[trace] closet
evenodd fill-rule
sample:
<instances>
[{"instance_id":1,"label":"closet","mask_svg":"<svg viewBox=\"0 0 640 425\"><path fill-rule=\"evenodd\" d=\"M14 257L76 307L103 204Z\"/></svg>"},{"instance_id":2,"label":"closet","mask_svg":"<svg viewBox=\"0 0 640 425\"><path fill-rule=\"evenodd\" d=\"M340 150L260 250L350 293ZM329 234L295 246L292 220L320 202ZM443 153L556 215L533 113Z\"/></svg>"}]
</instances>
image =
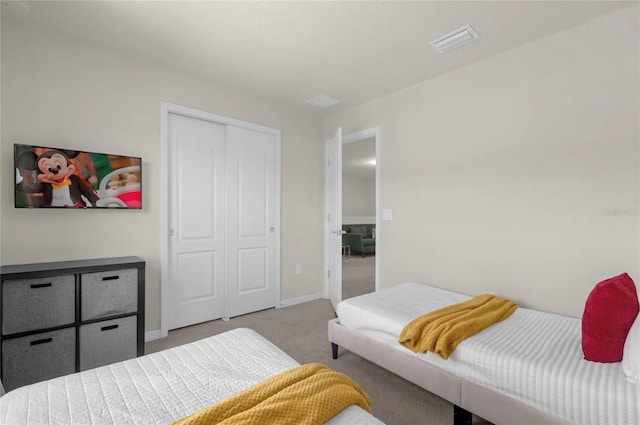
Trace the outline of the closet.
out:
<instances>
[{"instance_id":1,"label":"closet","mask_svg":"<svg viewBox=\"0 0 640 425\"><path fill-rule=\"evenodd\" d=\"M280 131L230 119L221 122L169 112L167 122L167 141L168 221L168 328L172 329L215 319L231 317L276 306L279 280L276 249L279 245L279 145Z\"/></svg>"}]
</instances>

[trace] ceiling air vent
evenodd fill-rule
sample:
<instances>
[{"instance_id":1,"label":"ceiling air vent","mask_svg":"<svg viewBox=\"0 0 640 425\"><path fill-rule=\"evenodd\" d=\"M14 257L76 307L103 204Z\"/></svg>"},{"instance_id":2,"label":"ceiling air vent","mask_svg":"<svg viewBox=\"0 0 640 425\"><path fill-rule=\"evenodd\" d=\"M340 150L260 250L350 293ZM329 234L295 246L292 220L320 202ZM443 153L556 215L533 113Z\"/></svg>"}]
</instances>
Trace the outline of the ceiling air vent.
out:
<instances>
[{"instance_id":1,"label":"ceiling air vent","mask_svg":"<svg viewBox=\"0 0 640 425\"><path fill-rule=\"evenodd\" d=\"M311 105L321 108L327 108L332 106L340 102L340 100L331 97L326 95L318 95L314 97L306 100L305 102Z\"/></svg>"},{"instance_id":2,"label":"ceiling air vent","mask_svg":"<svg viewBox=\"0 0 640 425\"><path fill-rule=\"evenodd\" d=\"M458 29L434 40L430 43L439 53L446 53L460 47L479 39L479 35L470 25L466 25Z\"/></svg>"}]
</instances>

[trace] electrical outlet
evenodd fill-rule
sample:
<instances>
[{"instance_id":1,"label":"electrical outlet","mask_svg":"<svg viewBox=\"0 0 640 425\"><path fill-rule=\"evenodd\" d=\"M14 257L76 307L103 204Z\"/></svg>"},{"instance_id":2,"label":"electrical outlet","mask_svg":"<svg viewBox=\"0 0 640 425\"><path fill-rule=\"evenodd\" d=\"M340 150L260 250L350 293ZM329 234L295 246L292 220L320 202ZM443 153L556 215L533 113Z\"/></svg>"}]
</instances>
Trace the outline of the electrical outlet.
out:
<instances>
[{"instance_id":1,"label":"electrical outlet","mask_svg":"<svg viewBox=\"0 0 640 425\"><path fill-rule=\"evenodd\" d=\"M302 275L302 264L296 264L295 269L295 274L298 275Z\"/></svg>"}]
</instances>

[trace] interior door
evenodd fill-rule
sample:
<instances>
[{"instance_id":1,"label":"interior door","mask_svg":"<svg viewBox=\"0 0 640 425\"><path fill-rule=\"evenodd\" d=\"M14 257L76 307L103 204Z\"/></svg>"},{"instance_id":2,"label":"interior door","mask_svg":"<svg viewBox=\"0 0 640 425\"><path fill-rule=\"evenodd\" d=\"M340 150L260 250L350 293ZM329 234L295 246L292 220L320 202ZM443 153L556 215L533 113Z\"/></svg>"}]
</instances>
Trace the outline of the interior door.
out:
<instances>
[{"instance_id":1,"label":"interior door","mask_svg":"<svg viewBox=\"0 0 640 425\"><path fill-rule=\"evenodd\" d=\"M168 118L169 185L170 208L169 212L170 234L168 239L169 259L169 330L222 317L225 312L225 215L224 207L225 173L225 126L207 121L170 113Z\"/></svg>"},{"instance_id":2,"label":"interior door","mask_svg":"<svg viewBox=\"0 0 640 425\"><path fill-rule=\"evenodd\" d=\"M231 317L273 307L276 303L276 280L275 241L279 231L275 209L276 205L276 138L274 134L228 125L227 131L227 316Z\"/></svg>"},{"instance_id":3,"label":"interior door","mask_svg":"<svg viewBox=\"0 0 640 425\"><path fill-rule=\"evenodd\" d=\"M334 309L342 299L342 129L338 128L333 138L326 141L325 203L327 211L327 225L325 231L326 248L327 280L328 294Z\"/></svg>"}]
</instances>

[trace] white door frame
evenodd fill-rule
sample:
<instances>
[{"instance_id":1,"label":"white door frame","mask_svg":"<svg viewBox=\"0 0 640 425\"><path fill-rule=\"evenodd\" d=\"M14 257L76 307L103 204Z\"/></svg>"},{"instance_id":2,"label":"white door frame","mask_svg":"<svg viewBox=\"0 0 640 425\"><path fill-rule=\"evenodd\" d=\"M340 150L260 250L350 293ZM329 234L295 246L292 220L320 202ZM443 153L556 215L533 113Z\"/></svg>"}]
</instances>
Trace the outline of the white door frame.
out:
<instances>
[{"instance_id":1,"label":"white door frame","mask_svg":"<svg viewBox=\"0 0 640 425\"><path fill-rule=\"evenodd\" d=\"M160 281L160 338L168 336L169 318L169 280L168 263L169 259L168 238L170 229L169 224L169 162L168 115L172 113L225 125L232 125L262 132L273 134L276 138L275 207L275 213L274 222L276 223L275 238L275 295L274 306L281 307L281 287L281 130L211 113L198 110L167 102L161 102L161 146L160 179L161 252L160 261L161 272Z\"/></svg>"},{"instance_id":2,"label":"white door frame","mask_svg":"<svg viewBox=\"0 0 640 425\"><path fill-rule=\"evenodd\" d=\"M376 159L375 182L376 189L375 194L376 224L376 243L375 266L375 291L379 291L379 284L380 242L382 231L380 224L380 177L381 139L379 126L344 135L341 140L343 145L350 143L356 142L373 137L375 141ZM327 251L325 248L325 270L330 270L330 266ZM324 298L328 298L329 295L327 279L325 279L324 290ZM325 231L325 247L329 242L328 236ZM325 214L328 207L325 204ZM338 171L342 174L342 169Z\"/></svg>"},{"instance_id":3,"label":"white door frame","mask_svg":"<svg viewBox=\"0 0 640 425\"><path fill-rule=\"evenodd\" d=\"M342 129L338 128L333 137L325 142L325 158L326 162L325 175L325 215L328 219L325 223L325 253L327 274L325 280L328 296L334 309L342 299L342 226L342 147Z\"/></svg>"}]
</instances>

